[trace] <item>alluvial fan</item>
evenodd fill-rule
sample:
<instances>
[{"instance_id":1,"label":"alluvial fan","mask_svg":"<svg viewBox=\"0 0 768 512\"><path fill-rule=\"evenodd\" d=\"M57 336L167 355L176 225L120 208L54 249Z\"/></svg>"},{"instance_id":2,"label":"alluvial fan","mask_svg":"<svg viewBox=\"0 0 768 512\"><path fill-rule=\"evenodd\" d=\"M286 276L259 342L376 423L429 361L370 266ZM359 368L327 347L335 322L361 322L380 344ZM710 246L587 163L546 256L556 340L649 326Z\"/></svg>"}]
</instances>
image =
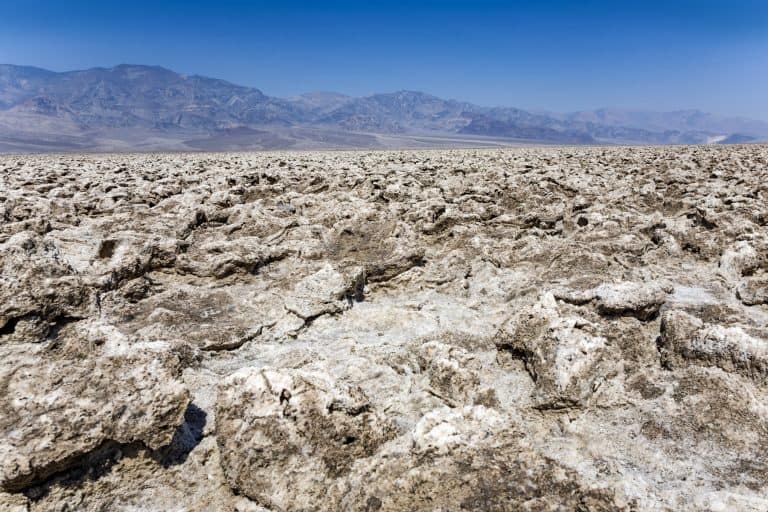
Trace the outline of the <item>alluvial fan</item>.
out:
<instances>
[{"instance_id":1,"label":"alluvial fan","mask_svg":"<svg viewBox=\"0 0 768 512\"><path fill-rule=\"evenodd\" d=\"M527 510L768 510L768 146L551 148L431 151L15 156L0 156L0 510L506 511Z\"/></svg>"}]
</instances>

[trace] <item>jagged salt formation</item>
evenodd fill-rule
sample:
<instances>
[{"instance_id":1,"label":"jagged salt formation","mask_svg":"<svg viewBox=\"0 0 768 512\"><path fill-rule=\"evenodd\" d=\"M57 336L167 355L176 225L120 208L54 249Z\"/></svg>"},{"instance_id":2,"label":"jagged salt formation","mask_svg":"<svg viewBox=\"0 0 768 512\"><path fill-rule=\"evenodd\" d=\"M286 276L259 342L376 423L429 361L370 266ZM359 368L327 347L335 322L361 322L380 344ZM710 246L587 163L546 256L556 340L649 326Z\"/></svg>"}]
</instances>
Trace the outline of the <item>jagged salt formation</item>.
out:
<instances>
[{"instance_id":1,"label":"jagged salt formation","mask_svg":"<svg viewBox=\"0 0 768 512\"><path fill-rule=\"evenodd\" d=\"M564 148L390 152L8 156L0 158L0 510L370 510L768 510L768 299L768 147Z\"/></svg>"}]
</instances>

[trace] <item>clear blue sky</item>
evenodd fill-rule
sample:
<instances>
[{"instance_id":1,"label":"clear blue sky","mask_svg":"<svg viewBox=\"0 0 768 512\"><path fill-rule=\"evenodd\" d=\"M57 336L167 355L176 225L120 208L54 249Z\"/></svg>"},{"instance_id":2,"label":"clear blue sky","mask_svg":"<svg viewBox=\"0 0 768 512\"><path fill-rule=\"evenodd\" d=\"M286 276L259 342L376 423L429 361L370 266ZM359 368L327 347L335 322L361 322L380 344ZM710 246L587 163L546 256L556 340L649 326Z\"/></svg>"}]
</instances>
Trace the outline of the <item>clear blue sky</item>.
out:
<instances>
[{"instance_id":1,"label":"clear blue sky","mask_svg":"<svg viewBox=\"0 0 768 512\"><path fill-rule=\"evenodd\" d=\"M695 107L718 113L741 115L768 120L768 0L545 0L521 2L435 0L406 2L373 0L308 2L227 0L211 1L166 1L0 0L0 62L66 70L128 63L157 64L186 73L208 75L259 88L271 95L288 96L312 90L331 90L356 95L405 89L419 90L485 105L504 105L564 111L614 106L669 110Z\"/></svg>"}]
</instances>

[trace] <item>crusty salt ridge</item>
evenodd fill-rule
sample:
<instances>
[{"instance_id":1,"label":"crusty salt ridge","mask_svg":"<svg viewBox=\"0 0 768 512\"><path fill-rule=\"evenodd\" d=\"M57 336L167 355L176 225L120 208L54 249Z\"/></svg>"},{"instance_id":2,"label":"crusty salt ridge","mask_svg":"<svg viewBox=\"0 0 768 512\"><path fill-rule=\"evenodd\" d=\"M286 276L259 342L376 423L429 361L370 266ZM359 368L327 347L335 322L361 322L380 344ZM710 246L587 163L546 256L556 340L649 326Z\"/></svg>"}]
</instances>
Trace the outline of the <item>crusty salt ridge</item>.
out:
<instances>
[{"instance_id":1,"label":"crusty salt ridge","mask_svg":"<svg viewBox=\"0 0 768 512\"><path fill-rule=\"evenodd\" d=\"M380 510L768 510L768 287L768 146L553 148L452 151L0 156L0 510Z\"/></svg>"}]
</instances>

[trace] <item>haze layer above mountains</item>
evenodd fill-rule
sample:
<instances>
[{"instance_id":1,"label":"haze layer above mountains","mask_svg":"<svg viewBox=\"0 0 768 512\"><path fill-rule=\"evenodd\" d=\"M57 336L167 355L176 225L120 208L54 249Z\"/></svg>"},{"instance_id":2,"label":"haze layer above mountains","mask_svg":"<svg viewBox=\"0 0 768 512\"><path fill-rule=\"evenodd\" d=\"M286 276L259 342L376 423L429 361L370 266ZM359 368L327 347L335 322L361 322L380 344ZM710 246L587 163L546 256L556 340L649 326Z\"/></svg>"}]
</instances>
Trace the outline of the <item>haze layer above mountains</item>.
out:
<instances>
[{"instance_id":1,"label":"haze layer above mountains","mask_svg":"<svg viewBox=\"0 0 768 512\"><path fill-rule=\"evenodd\" d=\"M425 147L504 145L516 143L586 144L646 144L747 142L768 139L768 123L738 118L727 118L692 110L662 113L609 109L564 114L531 112L509 107L483 107L465 102L442 99L422 92L402 91L357 98L335 93L315 92L287 99L268 96L256 89L206 77L182 75L160 67L131 65L58 73L31 67L0 65L0 151L195 150L232 150L245 149Z\"/></svg>"}]
</instances>

